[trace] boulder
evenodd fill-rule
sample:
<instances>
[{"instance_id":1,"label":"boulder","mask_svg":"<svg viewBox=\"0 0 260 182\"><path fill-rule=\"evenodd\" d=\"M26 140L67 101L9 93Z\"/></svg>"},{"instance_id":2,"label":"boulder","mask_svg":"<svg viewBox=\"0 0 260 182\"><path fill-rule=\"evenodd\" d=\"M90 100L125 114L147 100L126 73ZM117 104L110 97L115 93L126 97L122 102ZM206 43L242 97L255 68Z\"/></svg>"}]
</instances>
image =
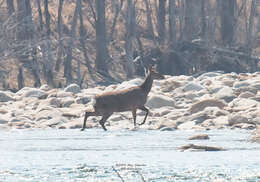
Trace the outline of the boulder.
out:
<instances>
[{"instance_id":1,"label":"boulder","mask_svg":"<svg viewBox=\"0 0 260 182\"><path fill-rule=\"evenodd\" d=\"M214 95L215 98L221 99L225 101L225 102L229 102L233 100L235 97L236 99L236 94L235 96L234 92L231 87L225 86L221 87Z\"/></svg>"},{"instance_id":2,"label":"boulder","mask_svg":"<svg viewBox=\"0 0 260 182\"><path fill-rule=\"evenodd\" d=\"M192 83L189 83L185 85L184 84L183 90L184 92L193 91L200 91L204 89L201 85L195 82L190 82Z\"/></svg>"},{"instance_id":3,"label":"boulder","mask_svg":"<svg viewBox=\"0 0 260 182\"><path fill-rule=\"evenodd\" d=\"M255 96L255 94L251 92L247 91L242 93L239 95L239 98L251 98Z\"/></svg>"},{"instance_id":4,"label":"boulder","mask_svg":"<svg viewBox=\"0 0 260 182\"><path fill-rule=\"evenodd\" d=\"M225 150L221 147L217 147L211 146L202 145L188 144L189 145L185 145L179 148L181 151L191 150L192 151L221 151Z\"/></svg>"},{"instance_id":5,"label":"boulder","mask_svg":"<svg viewBox=\"0 0 260 182\"><path fill-rule=\"evenodd\" d=\"M209 138L210 137L206 134L197 134L199 135L192 136L187 139L189 140L208 140Z\"/></svg>"},{"instance_id":6,"label":"boulder","mask_svg":"<svg viewBox=\"0 0 260 182\"><path fill-rule=\"evenodd\" d=\"M179 127L176 128L183 130L190 130L196 127L196 125L195 121L189 121L185 122L177 126Z\"/></svg>"},{"instance_id":7,"label":"boulder","mask_svg":"<svg viewBox=\"0 0 260 182\"><path fill-rule=\"evenodd\" d=\"M69 97L67 97L61 100L61 107L69 107L74 103L74 99Z\"/></svg>"},{"instance_id":8,"label":"boulder","mask_svg":"<svg viewBox=\"0 0 260 182\"><path fill-rule=\"evenodd\" d=\"M151 94L148 98L146 105L147 106L150 108L158 108L167 106L174 107L175 105L174 100L169 97L163 95Z\"/></svg>"},{"instance_id":9,"label":"boulder","mask_svg":"<svg viewBox=\"0 0 260 182\"><path fill-rule=\"evenodd\" d=\"M235 124L242 123L248 123L248 118L241 114L232 114L228 116L228 122L230 126L231 124L231 126Z\"/></svg>"},{"instance_id":10,"label":"boulder","mask_svg":"<svg viewBox=\"0 0 260 182\"><path fill-rule=\"evenodd\" d=\"M71 84L64 89L65 92L70 92L74 94L80 93L81 89L80 88L77 84L73 83L74 84Z\"/></svg>"},{"instance_id":11,"label":"boulder","mask_svg":"<svg viewBox=\"0 0 260 182\"><path fill-rule=\"evenodd\" d=\"M40 89L36 88L33 88L25 87L23 88L16 93L16 95L20 95L22 97L34 97L40 99L44 99L48 97L46 96L48 96L46 92Z\"/></svg>"},{"instance_id":12,"label":"boulder","mask_svg":"<svg viewBox=\"0 0 260 182\"><path fill-rule=\"evenodd\" d=\"M0 91L0 102L4 102L13 101L14 99L8 94L6 92Z\"/></svg>"},{"instance_id":13,"label":"boulder","mask_svg":"<svg viewBox=\"0 0 260 182\"><path fill-rule=\"evenodd\" d=\"M196 103L191 105L190 110L189 108L189 112L193 114L194 113L201 111L208 107L217 107L221 109L224 109L222 108L226 107L226 105L223 101L215 99L204 99L206 100L199 101Z\"/></svg>"}]
</instances>

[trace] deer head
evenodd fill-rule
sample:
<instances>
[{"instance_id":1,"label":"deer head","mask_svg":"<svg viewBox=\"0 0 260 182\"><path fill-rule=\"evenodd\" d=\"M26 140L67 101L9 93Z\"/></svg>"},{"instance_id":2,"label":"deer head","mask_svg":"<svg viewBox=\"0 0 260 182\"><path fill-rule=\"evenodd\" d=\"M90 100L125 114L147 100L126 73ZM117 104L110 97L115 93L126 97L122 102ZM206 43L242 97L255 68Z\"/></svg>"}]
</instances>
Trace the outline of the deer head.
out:
<instances>
[{"instance_id":1,"label":"deer head","mask_svg":"<svg viewBox=\"0 0 260 182\"><path fill-rule=\"evenodd\" d=\"M148 74L150 74L151 78L154 79L164 79L165 77L158 72L156 70L154 66L150 65L149 64Z\"/></svg>"}]
</instances>

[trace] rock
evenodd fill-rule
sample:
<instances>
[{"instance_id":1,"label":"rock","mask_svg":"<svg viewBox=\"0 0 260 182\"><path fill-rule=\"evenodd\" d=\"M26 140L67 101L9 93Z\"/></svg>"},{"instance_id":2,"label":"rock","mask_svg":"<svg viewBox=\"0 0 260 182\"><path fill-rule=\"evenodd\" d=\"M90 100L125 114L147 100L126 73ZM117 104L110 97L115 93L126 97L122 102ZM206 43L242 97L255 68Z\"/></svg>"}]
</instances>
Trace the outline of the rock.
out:
<instances>
[{"instance_id":1,"label":"rock","mask_svg":"<svg viewBox=\"0 0 260 182\"><path fill-rule=\"evenodd\" d=\"M188 138L188 140L208 140L209 138L210 137L206 134L199 134Z\"/></svg>"},{"instance_id":2,"label":"rock","mask_svg":"<svg viewBox=\"0 0 260 182\"><path fill-rule=\"evenodd\" d=\"M46 84L43 85L39 88L44 91L49 91L50 89L50 87Z\"/></svg>"},{"instance_id":3,"label":"rock","mask_svg":"<svg viewBox=\"0 0 260 182\"><path fill-rule=\"evenodd\" d=\"M146 104L147 107L148 105L148 107L153 109L154 108L158 108L168 106L173 107L175 106L174 101L174 100L166 96L161 95L151 94L148 98L148 100Z\"/></svg>"},{"instance_id":4,"label":"rock","mask_svg":"<svg viewBox=\"0 0 260 182\"><path fill-rule=\"evenodd\" d=\"M83 96L85 97L80 97L75 100L76 103L79 104L87 104L91 101L92 97L88 96Z\"/></svg>"},{"instance_id":5,"label":"rock","mask_svg":"<svg viewBox=\"0 0 260 182\"><path fill-rule=\"evenodd\" d=\"M59 91L58 93L57 91L56 97L59 98L71 97L72 99L73 95L72 92Z\"/></svg>"},{"instance_id":6,"label":"rock","mask_svg":"<svg viewBox=\"0 0 260 182\"><path fill-rule=\"evenodd\" d=\"M55 97L52 97L48 98L44 100L40 103L41 105L50 106L57 108L61 107L61 100Z\"/></svg>"},{"instance_id":7,"label":"rock","mask_svg":"<svg viewBox=\"0 0 260 182\"><path fill-rule=\"evenodd\" d=\"M242 93L239 95L239 98L251 98L255 96L255 94L251 92L247 91Z\"/></svg>"},{"instance_id":8,"label":"rock","mask_svg":"<svg viewBox=\"0 0 260 182\"><path fill-rule=\"evenodd\" d=\"M23 88L16 93L16 94L21 96L24 97L34 97L39 99L43 99L47 98L48 94L47 96L47 93L46 93L40 89L34 88L25 87Z\"/></svg>"},{"instance_id":9,"label":"rock","mask_svg":"<svg viewBox=\"0 0 260 182\"><path fill-rule=\"evenodd\" d=\"M7 124L9 121L5 119L0 118L0 124Z\"/></svg>"},{"instance_id":10,"label":"rock","mask_svg":"<svg viewBox=\"0 0 260 182\"><path fill-rule=\"evenodd\" d=\"M220 127L227 126L229 125L228 116L220 116L214 119L212 119L212 123L216 126Z\"/></svg>"},{"instance_id":11,"label":"rock","mask_svg":"<svg viewBox=\"0 0 260 182\"><path fill-rule=\"evenodd\" d=\"M184 86L183 89L184 92L193 91L199 91L204 89L201 85L196 83L197 82L191 82L193 83L189 83Z\"/></svg>"},{"instance_id":12,"label":"rock","mask_svg":"<svg viewBox=\"0 0 260 182\"><path fill-rule=\"evenodd\" d=\"M260 103L252 99L241 98L237 98L235 99L227 105L229 105L229 107L234 108L238 110L242 110L241 111L245 110L255 107L257 107L259 104Z\"/></svg>"},{"instance_id":13,"label":"rock","mask_svg":"<svg viewBox=\"0 0 260 182\"><path fill-rule=\"evenodd\" d=\"M74 103L74 99L69 97L67 97L61 100L61 107L69 107Z\"/></svg>"},{"instance_id":14,"label":"rock","mask_svg":"<svg viewBox=\"0 0 260 182\"><path fill-rule=\"evenodd\" d=\"M172 131L176 130L176 128L164 127L159 130L161 131Z\"/></svg>"},{"instance_id":15,"label":"rock","mask_svg":"<svg viewBox=\"0 0 260 182\"><path fill-rule=\"evenodd\" d=\"M237 123L239 124L235 124L230 128L232 129L236 128L250 130L254 129L257 127L253 124L243 123Z\"/></svg>"},{"instance_id":16,"label":"rock","mask_svg":"<svg viewBox=\"0 0 260 182\"><path fill-rule=\"evenodd\" d=\"M67 122L68 123L65 123L58 128L60 129L65 129L63 128L70 129L78 129L82 128L83 120L83 118L82 118L75 120ZM88 123L87 122L86 128L90 128L93 126L91 125Z\"/></svg>"},{"instance_id":17,"label":"rock","mask_svg":"<svg viewBox=\"0 0 260 182\"><path fill-rule=\"evenodd\" d=\"M231 126L235 124L242 123L248 123L248 118L240 114L231 114L233 115L229 115L228 120L229 125L231 125Z\"/></svg>"},{"instance_id":18,"label":"rock","mask_svg":"<svg viewBox=\"0 0 260 182\"><path fill-rule=\"evenodd\" d=\"M74 84L71 84L64 89L65 92L70 92L74 94L76 94L80 92L81 90L79 86L77 84L73 83Z\"/></svg>"},{"instance_id":19,"label":"rock","mask_svg":"<svg viewBox=\"0 0 260 182\"><path fill-rule=\"evenodd\" d=\"M219 89L221 90L219 90L214 94L215 98L222 99L227 102L229 102L233 100L235 97L236 99L236 97L233 90L232 89L232 88L225 86L221 88Z\"/></svg>"},{"instance_id":20,"label":"rock","mask_svg":"<svg viewBox=\"0 0 260 182\"><path fill-rule=\"evenodd\" d=\"M0 91L0 102L4 102L13 101L14 99L8 94L6 92Z\"/></svg>"},{"instance_id":21,"label":"rock","mask_svg":"<svg viewBox=\"0 0 260 182\"><path fill-rule=\"evenodd\" d=\"M55 117L57 118L48 119L50 120L41 121L40 125L44 126L53 127L57 127L55 126L60 125L69 121L65 118L63 117Z\"/></svg>"},{"instance_id":22,"label":"rock","mask_svg":"<svg viewBox=\"0 0 260 182\"><path fill-rule=\"evenodd\" d=\"M206 78L211 77L211 78L219 76L223 74L224 73L216 72L207 72L203 74L198 77L199 80L202 80Z\"/></svg>"},{"instance_id":23,"label":"rock","mask_svg":"<svg viewBox=\"0 0 260 182\"><path fill-rule=\"evenodd\" d=\"M190 130L194 128L195 126L196 128L196 124L195 121L189 121L185 122L177 126L179 127L176 128L183 130Z\"/></svg>"},{"instance_id":24,"label":"rock","mask_svg":"<svg viewBox=\"0 0 260 182\"><path fill-rule=\"evenodd\" d=\"M227 106L226 105L224 102L223 102L219 100L213 99L204 99L206 100L199 101L191 106L189 110L190 114L191 112L192 114L203 110L207 107L217 107L221 109L222 109Z\"/></svg>"},{"instance_id":25,"label":"rock","mask_svg":"<svg viewBox=\"0 0 260 182\"><path fill-rule=\"evenodd\" d=\"M246 81L237 81L239 82L235 82L233 86L235 88L248 87L250 84Z\"/></svg>"},{"instance_id":26,"label":"rock","mask_svg":"<svg viewBox=\"0 0 260 182\"><path fill-rule=\"evenodd\" d=\"M220 147L207 146L201 145L187 144L189 145L185 145L179 148L181 151L191 150L192 149L196 151L224 151L224 149Z\"/></svg>"}]
</instances>

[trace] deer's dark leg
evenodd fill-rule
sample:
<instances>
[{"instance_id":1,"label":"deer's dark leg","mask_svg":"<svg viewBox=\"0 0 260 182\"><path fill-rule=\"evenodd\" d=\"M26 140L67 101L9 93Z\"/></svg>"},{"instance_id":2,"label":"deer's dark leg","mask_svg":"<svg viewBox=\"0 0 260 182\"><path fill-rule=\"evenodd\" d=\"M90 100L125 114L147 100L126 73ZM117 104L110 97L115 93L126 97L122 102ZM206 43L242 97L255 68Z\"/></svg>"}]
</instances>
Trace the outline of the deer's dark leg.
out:
<instances>
[{"instance_id":1,"label":"deer's dark leg","mask_svg":"<svg viewBox=\"0 0 260 182\"><path fill-rule=\"evenodd\" d=\"M146 113L145 117L142 123L138 125L143 125L144 124L149 113L149 110L144 106L140 107L139 108L139 109L145 111Z\"/></svg>"},{"instance_id":2,"label":"deer's dark leg","mask_svg":"<svg viewBox=\"0 0 260 182\"><path fill-rule=\"evenodd\" d=\"M136 109L135 109L131 111L133 112L132 113L134 122L134 126L136 127Z\"/></svg>"},{"instance_id":3,"label":"deer's dark leg","mask_svg":"<svg viewBox=\"0 0 260 182\"><path fill-rule=\"evenodd\" d=\"M113 114L111 113L107 113L103 115L101 120L99 122L102 127L106 132L107 130L105 127L105 123L108 118Z\"/></svg>"},{"instance_id":4,"label":"deer's dark leg","mask_svg":"<svg viewBox=\"0 0 260 182\"><path fill-rule=\"evenodd\" d=\"M86 122L88 117L91 116L95 116L98 114L95 112L85 112L85 115L82 129L80 130L83 131L84 131L86 127Z\"/></svg>"}]
</instances>

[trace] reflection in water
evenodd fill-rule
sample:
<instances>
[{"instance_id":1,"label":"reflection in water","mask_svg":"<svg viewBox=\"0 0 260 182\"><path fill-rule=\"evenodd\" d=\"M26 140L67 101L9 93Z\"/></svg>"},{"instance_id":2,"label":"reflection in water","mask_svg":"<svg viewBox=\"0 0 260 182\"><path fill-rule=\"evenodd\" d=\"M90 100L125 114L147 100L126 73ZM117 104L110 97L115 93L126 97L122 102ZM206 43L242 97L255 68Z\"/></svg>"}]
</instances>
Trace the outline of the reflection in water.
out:
<instances>
[{"instance_id":1,"label":"reflection in water","mask_svg":"<svg viewBox=\"0 0 260 182\"><path fill-rule=\"evenodd\" d=\"M202 141L190 141L186 138L199 133L192 131L148 131L144 130L134 131L115 131L103 132L102 130L95 129L80 133L78 130L34 130L30 131L22 130L5 132L1 130L0 137L0 181L112 181L153 181L242 181L260 181L260 145L255 143L251 143L247 141L250 132L238 130L228 130L208 131L204 132L210 136L210 140ZM217 146L227 149L227 151L215 152L180 152L178 148L189 143Z\"/></svg>"}]
</instances>

